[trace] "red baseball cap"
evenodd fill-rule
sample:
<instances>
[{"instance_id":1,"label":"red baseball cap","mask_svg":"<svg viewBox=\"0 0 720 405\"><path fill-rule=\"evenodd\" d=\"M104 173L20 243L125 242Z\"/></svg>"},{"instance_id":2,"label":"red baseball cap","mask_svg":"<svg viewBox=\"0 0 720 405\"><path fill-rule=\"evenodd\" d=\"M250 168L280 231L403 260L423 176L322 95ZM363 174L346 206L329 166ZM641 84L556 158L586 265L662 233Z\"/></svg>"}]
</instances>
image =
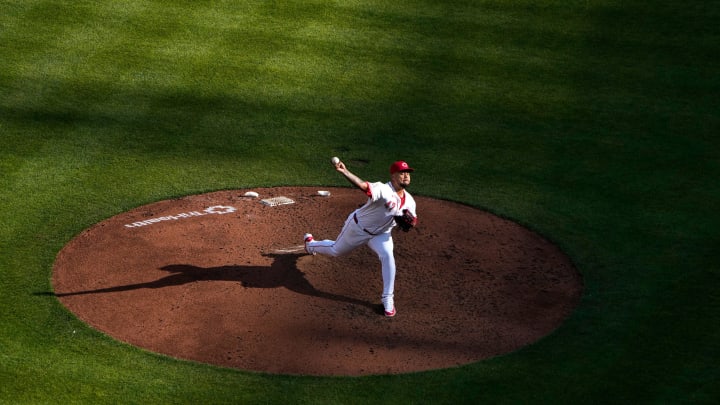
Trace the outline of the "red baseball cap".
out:
<instances>
[{"instance_id":1,"label":"red baseball cap","mask_svg":"<svg viewBox=\"0 0 720 405\"><path fill-rule=\"evenodd\" d=\"M405 161L395 161L390 167L390 173L393 174L397 172L412 172L415 170L409 166Z\"/></svg>"}]
</instances>

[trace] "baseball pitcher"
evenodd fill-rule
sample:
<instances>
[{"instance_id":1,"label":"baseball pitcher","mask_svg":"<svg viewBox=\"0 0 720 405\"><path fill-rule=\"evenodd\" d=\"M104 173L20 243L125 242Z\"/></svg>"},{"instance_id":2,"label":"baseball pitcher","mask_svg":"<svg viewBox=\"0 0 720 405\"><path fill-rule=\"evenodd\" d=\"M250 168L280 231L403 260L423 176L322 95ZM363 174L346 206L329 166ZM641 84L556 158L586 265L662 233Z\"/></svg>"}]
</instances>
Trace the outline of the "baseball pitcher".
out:
<instances>
[{"instance_id":1,"label":"baseball pitcher","mask_svg":"<svg viewBox=\"0 0 720 405\"><path fill-rule=\"evenodd\" d=\"M404 161L394 162L390 167L390 181L386 183L378 182L366 182L350 172L338 158L332 158L336 170L352 184L364 192L368 198L364 205L349 214L336 240L315 241L311 233L304 235L305 249L309 254L321 254L335 257L343 255L366 243L377 254L381 263L383 284L382 300L385 316L392 317L397 313L394 303L394 285L396 270L391 231L397 224L403 231L408 231L417 224L416 204L413 198L406 189L411 181L411 174L414 170Z\"/></svg>"}]
</instances>

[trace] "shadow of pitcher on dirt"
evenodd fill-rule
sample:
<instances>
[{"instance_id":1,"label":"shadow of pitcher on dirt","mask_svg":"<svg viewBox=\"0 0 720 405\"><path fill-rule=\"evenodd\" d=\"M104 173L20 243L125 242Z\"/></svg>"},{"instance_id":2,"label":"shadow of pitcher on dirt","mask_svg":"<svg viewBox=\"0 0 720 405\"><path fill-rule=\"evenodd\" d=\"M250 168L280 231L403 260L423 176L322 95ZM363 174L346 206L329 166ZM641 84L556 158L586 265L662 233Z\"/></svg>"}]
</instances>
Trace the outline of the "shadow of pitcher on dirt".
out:
<instances>
[{"instance_id":1,"label":"shadow of pitcher on dirt","mask_svg":"<svg viewBox=\"0 0 720 405\"><path fill-rule=\"evenodd\" d=\"M244 288L285 288L295 293L357 305L367 307L377 312L378 306L363 300L318 290L308 281L303 272L298 269L297 260L303 254L263 254L263 256L274 258L270 266L252 266L232 265L212 267L201 267L188 264L171 264L159 268L171 274L154 281L97 289L53 294L58 297L128 291L147 288L156 289L187 284L200 281L224 281L239 282Z\"/></svg>"}]
</instances>

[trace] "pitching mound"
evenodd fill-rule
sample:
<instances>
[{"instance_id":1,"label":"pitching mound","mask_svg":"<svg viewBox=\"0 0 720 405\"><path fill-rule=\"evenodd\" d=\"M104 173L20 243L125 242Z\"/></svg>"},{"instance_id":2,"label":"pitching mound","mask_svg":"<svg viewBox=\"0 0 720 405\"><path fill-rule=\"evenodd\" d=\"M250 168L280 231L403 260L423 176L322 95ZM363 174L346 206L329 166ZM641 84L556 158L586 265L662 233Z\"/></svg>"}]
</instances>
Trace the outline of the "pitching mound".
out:
<instances>
[{"instance_id":1,"label":"pitching mound","mask_svg":"<svg viewBox=\"0 0 720 405\"><path fill-rule=\"evenodd\" d=\"M553 244L517 224L464 205L417 196L419 227L408 233L394 231L397 268L395 300L398 312L395 318L384 318L380 301L382 286L379 259L365 246L340 259L306 255L302 249L302 234L312 232L317 239L335 239L347 215L366 200L356 188L329 188L330 196L317 195L318 188L280 188L255 189L260 198L244 197L246 190L222 191L148 204L104 221L79 234L58 255L53 274L54 293L66 307L89 325L119 340L169 356L240 369L274 373L316 375L359 375L409 372L462 365L516 350L547 335L558 327L580 301L582 280L569 259ZM262 203L262 199L285 197L293 203L280 198Z\"/></svg>"}]
</instances>

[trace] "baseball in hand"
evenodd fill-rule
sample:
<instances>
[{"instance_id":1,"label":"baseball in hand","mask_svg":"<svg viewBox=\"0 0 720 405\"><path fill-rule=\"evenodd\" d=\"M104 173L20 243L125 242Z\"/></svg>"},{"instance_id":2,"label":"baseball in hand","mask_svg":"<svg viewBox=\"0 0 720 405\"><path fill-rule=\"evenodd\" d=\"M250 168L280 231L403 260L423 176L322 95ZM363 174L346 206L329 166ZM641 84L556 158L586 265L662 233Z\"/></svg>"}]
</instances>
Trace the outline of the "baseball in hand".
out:
<instances>
[{"instance_id":1,"label":"baseball in hand","mask_svg":"<svg viewBox=\"0 0 720 405\"><path fill-rule=\"evenodd\" d=\"M340 161L341 160L337 157L332 157L331 162L333 165L337 165Z\"/></svg>"}]
</instances>

